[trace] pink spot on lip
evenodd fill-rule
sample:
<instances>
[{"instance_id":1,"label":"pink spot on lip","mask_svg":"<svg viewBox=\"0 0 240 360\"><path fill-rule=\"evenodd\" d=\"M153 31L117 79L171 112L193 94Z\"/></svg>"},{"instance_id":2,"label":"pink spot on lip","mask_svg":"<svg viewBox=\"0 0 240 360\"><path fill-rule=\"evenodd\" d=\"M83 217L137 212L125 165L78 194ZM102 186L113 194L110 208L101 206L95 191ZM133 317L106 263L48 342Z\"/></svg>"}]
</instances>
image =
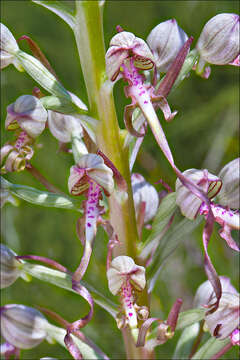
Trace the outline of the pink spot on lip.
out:
<instances>
[{"instance_id":1,"label":"pink spot on lip","mask_svg":"<svg viewBox=\"0 0 240 360\"><path fill-rule=\"evenodd\" d=\"M148 104L148 100L147 102L145 99L144 104Z\"/></svg>"},{"instance_id":2,"label":"pink spot on lip","mask_svg":"<svg viewBox=\"0 0 240 360\"><path fill-rule=\"evenodd\" d=\"M131 317L132 315L133 317L133 313L132 313L127 314Z\"/></svg>"},{"instance_id":3,"label":"pink spot on lip","mask_svg":"<svg viewBox=\"0 0 240 360\"><path fill-rule=\"evenodd\" d=\"M88 225L86 226L91 227L91 224L89 223L86 224Z\"/></svg>"}]
</instances>

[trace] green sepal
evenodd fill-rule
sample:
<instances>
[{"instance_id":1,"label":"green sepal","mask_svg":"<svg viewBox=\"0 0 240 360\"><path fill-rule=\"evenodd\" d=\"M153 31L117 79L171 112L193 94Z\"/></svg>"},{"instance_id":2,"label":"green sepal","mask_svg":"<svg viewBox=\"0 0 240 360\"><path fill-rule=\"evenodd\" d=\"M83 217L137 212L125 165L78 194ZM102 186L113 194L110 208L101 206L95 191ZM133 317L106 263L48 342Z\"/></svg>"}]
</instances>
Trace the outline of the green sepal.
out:
<instances>
[{"instance_id":1,"label":"green sepal","mask_svg":"<svg viewBox=\"0 0 240 360\"><path fill-rule=\"evenodd\" d=\"M72 288L72 277L69 275L63 272L40 265L31 264L24 261L22 265L22 271L42 281L47 282L64 289L75 293L79 295L79 293L75 292ZM94 302L104 309L112 316L116 319L117 311L117 305L110 301L103 295L98 292L94 287L83 281L81 281L81 285L87 288L91 294L93 298Z\"/></svg>"},{"instance_id":2,"label":"green sepal","mask_svg":"<svg viewBox=\"0 0 240 360\"><path fill-rule=\"evenodd\" d=\"M167 196L163 198L157 212L152 225L152 230L149 236L142 246L142 247L143 248L138 250L142 252L141 253L139 257L143 260L147 258L150 254L153 248L159 240L159 236L162 232L169 222L177 207L176 200L176 193L174 192L169 194Z\"/></svg>"},{"instance_id":3,"label":"green sepal","mask_svg":"<svg viewBox=\"0 0 240 360\"><path fill-rule=\"evenodd\" d=\"M36 0L32 0L33 2L34 3L42 6L46 8L51 11L57 15L62 19L73 29L74 29L75 25L75 21L74 12L68 4L67 5L68 1L60 1L56 0L52 1L48 1L44 0L45 1Z\"/></svg>"},{"instance_id":4,"label":"green sepal","mask_svg":"<svg viewBox=\"0 0 240 360\"><path fill-rule=\"evenodd\" d=\"M176 329L177 330L183 329L191 325L204 319L205 314L207 310L208 309L200 308L196 308L194 309L189 310L182 312L180 312Z\"/></svg>"},{"instance_id":5,"label":"green sepal","mask_svg":"<svg viewBox=\"0 0 240 360\"><path fill-rule=\"evenodd\" d=\"M40 101L44 107L48 110L50 110L66 114L70 114L73 115L77 113L78 114L87 114L88 112L89 111L80 108L72 102L70 102L64 98L63 97L49 96L45 96L40 99Z\"/></svg>"},{"instance_id":6,"label":"green sepal","mask_svg":"<svg viewBox=\"0 0 240 360\"><path fill-rule=\"evenodd\" d=\"M195 353L191 359L194 360L199 360L212 359L215 354L216 354L224 347L230 342L229 338L222 340L218 340L214 337L210 337L208 341L206 341L204 345L200 347L200 349Z\"/></svg>"},{"instance_id":7,"label":"green sepal","mask_svg":"<svg viewBox=\"0 0 240 360\"><path fill-rule=\"evenodd\" d=\"M15 56L27 73L39 84L46 90L56 97L63 97L67 101L72 102L72 98L68 92L56 78L47 69L39 60L32 56L20 50L15 53Z\"/></svg>"},{"instance_id":8,"label":"green sepal","mask_svg":"<svg viewBox=\"0 0 240 360\"><path fill-rule=\"evenodd\" d=\"M39 190L29 186L14 184L9 182L5 179L1 177L2 188L9 191L11 194L16 196L16 197L35 205L38 205L46 207L51 207L64 209L75 210L82 213L81 206L84 196L81 196L76 199L71 198L66 195L58 194Z\"/></svg>"},{"instance_id":9,"label":"green sepal","mask_svg":"<svg viewBox=\"0 0 240 360\"><path fill-rule=\"evenodd\" d=\"M180 337L177 343L177 345L174 354L172 358L174 360L181 360L188 359L192 349L193 344L196 339L199 332L200 326L198 322L197 322L185 328Z\"/></svg>"}]
</instances>

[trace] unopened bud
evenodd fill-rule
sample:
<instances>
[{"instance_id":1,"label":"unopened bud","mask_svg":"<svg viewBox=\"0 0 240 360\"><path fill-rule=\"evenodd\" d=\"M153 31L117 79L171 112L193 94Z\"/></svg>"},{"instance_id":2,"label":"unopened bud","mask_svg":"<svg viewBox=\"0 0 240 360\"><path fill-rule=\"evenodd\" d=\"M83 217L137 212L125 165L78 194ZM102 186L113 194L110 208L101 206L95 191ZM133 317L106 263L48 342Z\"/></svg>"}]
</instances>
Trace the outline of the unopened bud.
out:
<instances>
[{"instance_id":1,"label":"unopened bud","mask_svg":"<svg viewBox=\"0 0 240 360\"><path fill-rule=\"evenodd\" d=\"M222 13L224 14L219 14L210 19L205 25L201 33L197 43L196 47L200 54L200 62L203 61L207 62L211 64L221 65L228 64L234 60L238 56L239 52L239 16L235 14L229 13Z\"/></svg>"},{"instance_id":2,"label":"unopened bud","mask_svg":"<svg viewBox=\"0 0 240 360\"><path fill-rule=\"evenodd\" d=\"M72 166L70 170L70 176L68 181L68 185L69 191L72 195L79 195L89 187L89 180L92 180L102 187L107 193L107 194L111 194L114 188L113 173L109 167L105 165L103 159L99 155L93 154L86 154L81 157L76 165Z\"/></svg>"},{"instance_id":3,"label":"unopened bud","mask_svg":"<svg viewBox=\"0 0 240 360\"><path fill-rule=\"evenodd\" d=\"M223 206L227 206L232 209L239 209L240 205L240 192L239 188L240 180L240 158L238 158L233 160L224 166L218 175L220 179L221 177L222 183L222 188L220 192L217 197L217 200L219 204Z\"/></svg>"},{"instance_id":4,"label":"unopened bud","mask_svg":"<svg viewBox=\"0 0 240 360\"><path fill-rule=\"evenodd\" d=\"M114 296L120 291L122 286L126 280L126 278L129 278L131 284L135 289L139 291L143 290L146 284L145 273L145 268L141 266L136 265L131 257L125 256L119 256L114 258L107 272L108 283L109 289Z\"/></svg>"},{"instance_id":5,"label":"unopened bud","mask_svg":"<svg viewBox=\"0 0 240 360\"><path fill-rule=\"evenodd\" d=\"M110 46L106 54L106 71L109 78L113 81L116 79L120 71L121 66L127 58L132 57L134 58L134 66L140 69L145 70L151 69L154 65L154 60L153 55L151 51L145 41L140 38L136 37L133 33L122 31L113 37L110 42Z\"/></svg>"},{"instance_id":6,"label":"unopened bud","mask_svg":"<svg viewBox=\"0 0 240 360\"><path fill-rule=\"evenodd\" d=\"M141 205L144 201L145 205L145 208L144 223L146 223L153 219L156 214L159 204L159 198L158 194L156 190L152 185L147 182L146 181L142 175L135 173L133 173L131 177L132 186L133 190L133 194L135 209L137 216L141 208Z\"/></svg>"},{"instance_id":7,"label":"unopened bud","mask_svg":"<svg viewBox=\"0 0 240 360\"><path fill-rule=\"evenodd\" d=\"M176 184L176 203L180 208L183 215L189 219L193 220L197 215L202 202L202 200L198 197L186 187L185 187L179 179L177 179ZM185 171L184 170L183 175L190 179L191 181L197 185L208 195L209 199L213 198L220 191L222 183L220 179L216 176L210 173L206 170L189 169Z\"/></svg>"},{"instance_id":8,"label":"unopened bud","mask_svg":"<svg viewBox=\"0 0 240 360\"><path fill-rule=\"evenodd\" d=\"M0 69L6 68L9 64L13 64L17 69L21 71L22 69L15 57L15 54L19 49L18 45L15 39L12 34L9 30L4 24L0 23Z\"/></svg>"},{"instance_id":9,"label":"unopened bud","mask_svg":"<svg viewBox=\"0 0 240 360\"><path fill-rule=\"evenodd\" d=\"M47 334L46 330L48 322L42 314L37 310L33 308L22 305L16 304L12 304L1 307L1 333L5 340L16 347L20 349L29 349L34 347L38 345L46 338Z\"/></svg>"},{"instance_id":10,"label":"unopened bud","mask_svg":"<svg viewBox=\"0 0 240 360\"><path fill-rule=\"evenodd\" d=\"M176 19L172 19L161 23L156 26L150 33L147 39L147 42L153 53L155 60L156 66L160 72L167 72L167 71L176 57L179 51L187 40L189 38L186 34L178 25Z\"/></svg>"},{"instance_id":11,"label":"unopened bud","mask_svg":"<svg viewBox=\"0 0 240 360\"><path fill-rule=\"evenodd\" d=\"M80 119L73 116L60 113L52 111L48 111L48 122L49 128L54 137L55 137L60 141L64 143L66 143L70 142L72 138L72 134L74 131L78 131L78 132L81 136L83 132Z\"/></svg>"},{"instance_id":12,"label":"unopened bud","mask_svg":"<svg viewBox=\"0 0 240 360\"><path fill-rule=\"evenodd\" d=\"M5 123L6 129L11 130L15 129L19 127L27 133L30 137L35 138L40 135L45 128L45 124L47 119L47 112L41 103L39 99L31 95L24 95L19 97L16 101L8 106L7 111L7 117Z\"/></svg>"},{"instance_id":13,"label":"unopened bud","mask_svg":"<svg viewBox=\"0 0 240 360\"><path fill-rule=\"evenodd\" d=\"M1 280L0 284L0 288L5 288L13 284L21 274L21 271L19 267L20 263L15 258L16 254L11 250L3 244L0 244L0 280Z\"/></svg>"}]
</instances>

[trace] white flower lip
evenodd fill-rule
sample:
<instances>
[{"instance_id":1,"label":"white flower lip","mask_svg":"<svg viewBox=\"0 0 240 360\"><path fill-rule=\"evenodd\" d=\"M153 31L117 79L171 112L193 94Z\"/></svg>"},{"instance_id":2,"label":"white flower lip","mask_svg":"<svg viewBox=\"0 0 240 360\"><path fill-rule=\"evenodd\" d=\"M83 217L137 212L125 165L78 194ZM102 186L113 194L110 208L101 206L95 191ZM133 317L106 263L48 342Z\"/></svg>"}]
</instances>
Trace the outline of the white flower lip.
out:
<instances>
[{"instance_id":1,"label":"white flower lip","mask_svg":"<svg viewBox=\"0 0 240 360\"><path fill-rule=\"evenodd\" d=\"M107 272L108 283L109 289L113 295L117 295L125 281L128 276L131 283L135 289L139 291L144 289L146 284L145 273L145 268L141 266L136 265L131 257L125 256L119 256L112 260L110 267Z\"/></svg>"}]
</instances>

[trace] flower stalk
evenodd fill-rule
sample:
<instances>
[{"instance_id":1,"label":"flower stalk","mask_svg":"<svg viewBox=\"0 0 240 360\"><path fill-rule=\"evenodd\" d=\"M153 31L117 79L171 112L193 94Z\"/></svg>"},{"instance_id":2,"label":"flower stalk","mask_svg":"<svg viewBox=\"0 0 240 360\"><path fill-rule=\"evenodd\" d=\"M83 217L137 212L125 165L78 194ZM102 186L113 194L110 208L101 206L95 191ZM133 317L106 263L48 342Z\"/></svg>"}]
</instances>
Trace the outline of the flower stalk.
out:
<instances>
[{"instance_id":1,"label":"flower stalk","mask_svg":"<svg viewBox=\"0 0 240 360\"><path fill-rule=\"evenodd\" d=\"M120 244L114 250L114 255L116 256L124 254L136 259L136 244L138 237L131 186L131 182L128 161L128 151L123 149L116 113L113 96L113 86L111 82L106 79L105 70L105 51L103 35L102 17L98 2L94 1L76 1L76 25L74 30L83 73L89 100L90 115L99 120L97 136L97 144L100 150L111 160L122 175L128 186L127 192L119 191L115 190L109 199L110 215L110 222L119 238ZM141 349L137 349L131 336L124 336L127 353L128 358L145 358L144 353ZM142 305L147 305L147 291L145 290L145 294Z\"/></svg>"}]
</instances>

